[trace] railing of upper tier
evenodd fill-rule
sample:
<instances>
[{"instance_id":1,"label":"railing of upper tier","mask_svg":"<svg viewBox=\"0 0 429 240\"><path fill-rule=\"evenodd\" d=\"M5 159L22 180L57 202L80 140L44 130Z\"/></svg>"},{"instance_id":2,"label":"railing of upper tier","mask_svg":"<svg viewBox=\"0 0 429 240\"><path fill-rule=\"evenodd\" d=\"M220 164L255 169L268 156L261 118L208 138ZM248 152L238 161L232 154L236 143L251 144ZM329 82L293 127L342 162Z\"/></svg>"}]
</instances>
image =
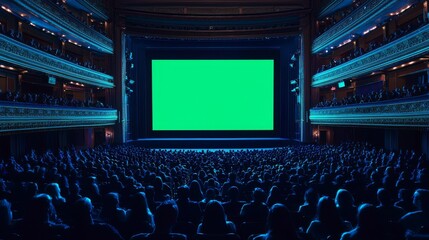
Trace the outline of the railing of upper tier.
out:
<instances>
[{"instance_id":1,"label":"railing of upper tier","mask_svg":"<svg viewBox=\"0 0 429 240\"><path fill-rule=\"evenodd\" d=\"M397 1L387 0L368 0L363 4L361 5L348 16L337 23L322 34L313 41L312 52L317 53L322 51L334 45L339 41L341 42L347 39L360 28L363 26L368 26L372 25L382 12L388 9L397 4Z\"/></svg>"},{"instance_id":2,"label":"railing of upper tier","mask_svg":"<svg viewBox=\"0 0 429 240\"><path fill-rule=\"evenodd\" d=\"M86 43L94 46L93 49L97 49L102 52L109 53L113 53L113 41L107 37L100 33L94 29L84 24L74 17L64 13L62 9L51 1L41 0L8 0L21 6L36 15L42 18L51 24L55 27L64 31L67 36L74 36L80 38L82 43Z\"/></svg>"},{"instance_id":3,"label":"railing of upper tier","mask_svg":"<svg viewBox=\"0 0 429 240\"><path fill-rule=\"evenodd\" d=\"M0 33L0 60L30 69L79 82L89 84L100 87L110 88L114 87L112 76L84 67L48 53L37 49L11 38Z\"/></svg>"},{"instance_id":4,"label":"railing of upper tier","mask_svg":"<svg viewBox=\"0 0 429 240\"><path fill-rule=\"evenodd\" d=\"M313 76L312 87L319 87L333 84L339 81L370 74L375 71L383 70L396 65L397 64L411 59L416 58L429 52L429 25L427 24L420 28L404 36L363 55L324 71L316 74Z\"/></svg>"},{"instance_id":5,"label":"railing of upper tier","mask_svg":"<svg viewBox=\"0 0 429 240\"><path fill-rule=\"evenodd\" d=\"M49 106L36 104L14 103L4 102L0 101L0 132L5 132L28 131L54 129L101 126L114 125L118 118L117 110L113 109L91 108L84 108Z\"/></svg>"},{"instance_id":6,"label":"railing of upper tier","mask_svg":"<svg viewBox=\"0 0 429 240\"><path fill-rule=\"evenodd\" d=\"M310 120L312 124L321 125L325 125L366 126L404 127L410 127L429 128L429 94L422 96L409 98L401 100L386 101L379 103L356 104L348 106L310 109Z\"/></svg>"},{"instance_id":7,"label":"railing of upper tier","mask_svg":"<svg viewBox=\"0 0 429 240\"><path fill-rule=\"evenodd\" d=\"M109 18L106 7L100 0L76 0L77 2L89 10L90 10L93 15L105 21L109 19Z\"/></svg>"}]
</instances>

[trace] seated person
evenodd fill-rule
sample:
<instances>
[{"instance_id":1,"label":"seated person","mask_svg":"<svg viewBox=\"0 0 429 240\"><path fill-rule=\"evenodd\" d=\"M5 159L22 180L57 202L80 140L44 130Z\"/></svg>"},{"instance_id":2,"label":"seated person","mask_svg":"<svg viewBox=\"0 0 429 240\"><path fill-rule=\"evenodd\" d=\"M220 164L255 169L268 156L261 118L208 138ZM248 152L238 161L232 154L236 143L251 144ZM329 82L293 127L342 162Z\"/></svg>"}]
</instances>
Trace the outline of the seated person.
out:
<instances>
[{"instance_id":1,"label":"seated person","mask_svg":"<svg viewBox=\"0 0 429 240\"><path fill-rule=\"evenodd\" d=\"M286 239L291 240L298 239L294 221L287 207L282 204L274 204L270 209L267 221L268 228L268 232L264 234L258 235L251 240L281 240Z\"/></svg>"},{"instance_id":2,"label":"seated person","mask_svg":"<svg viewBox=\"0 0 429 240\"><path fill-rule=\"evenodd\" d=\"M71 226L66 235L66 239L73 240L79 239L80 240L91 240L95 239L114 240L124 240L120 234L114 227L109 224L101 223L94 223L92 216L92 212L93 206L90 199L85 197L76 201L73 206L72 218L72 222Z\"/></svg>"},{"instance_id":3,"label":"seated person","mask_svg":"<svg viewBox=\"0 0 429 240\"><path fill-rule=\"evenodd\" d=\"M352 227L350 223L342 220L336 207L334 200L326 196L320 198L318 203L317 210L316 219L311 222L306 232L309 238L315 240L327 239L329 237L339 237L343 232L351 230Z\"/></svg>"},{"instance_id":4,"label":"seated person","mask_svg":"<svg viewBox=\"0 0 429 240\"><path fill-rule=\"evenodd\" d=\"M268 215L269 209L267 205L265 203L265 191L260 188L256 188L253 192L253 201L249 203L243 205L240 214L241 217L243 222L265 222Z\"/></svg>"},{"instance_id":5,"label":"seated person","mask_svg":"<svg viewBox=\"0 0 429 240\"><path fill-rule=\"evenodd\" d=\"M198 225L197 233L210 234L221 234L236 233L235 224L231 222L226 220L226 216L223 208L220 202L216 200L212 200L207 203L204 213L202 223Z\"/></svg>"},{"instance_id":6,"label":"seated person","mask_svg":"<svg viewBox=\"0 0 429 240\"><path fill-rule=\"evenodd\" d=\"M177 206L175 202L171 200L162 203L157 208L155 212L155 230L151 233L142 233L132 236L130 240L186 240L187 238L185 235L177 233L172 233L173 226L176 224L179 212Z\"/></svg>"},{"instance_id":7,"label":"seated person","mask_svg":"<svg viewBox=\"0 0 429 240\"><path fill-rule=\"evenodd\" d=\"M400 223L406 232L407 235L412 235L422 233L421 231L429 225L429 190L425 189L417 189L414 194L413 202L417 209L416 211L405 214L400 220ZM427 235L427 232L423 233Z\"/></svg>"},{"instance_id":8,"label":"seated person","mask_svg":"<svg viewBox=\"0 0 429 240\"><path fill-rule=\"evenodd\" d=\"M378 213L377 209L373 205L369 204L363 204L358 208L357 219L357 226L352 230L343 234L342 235L341 240L357 240L361 239L372 240L384 239L383 231L380 231L380 225Z\"/></svg>"}]
</instances>

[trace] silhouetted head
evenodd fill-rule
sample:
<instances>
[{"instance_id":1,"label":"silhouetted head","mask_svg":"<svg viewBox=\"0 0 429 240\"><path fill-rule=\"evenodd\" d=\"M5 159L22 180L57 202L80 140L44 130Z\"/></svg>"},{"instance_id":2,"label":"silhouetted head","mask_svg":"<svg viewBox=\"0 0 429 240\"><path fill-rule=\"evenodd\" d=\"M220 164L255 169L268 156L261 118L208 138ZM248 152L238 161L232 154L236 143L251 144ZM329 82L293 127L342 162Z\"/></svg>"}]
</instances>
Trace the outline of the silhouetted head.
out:
<instances>
[{"instance_id":1,"label":"silhouetted head","mask_svg":"<svg viewBox=\"0 0 429 240\"><path fill-rule=\"evenodd\" d=\"M284 236L285 239L292 239L296 238L296 231L294 222L289 211L285 205L281 204L278 203L273 205L270 209L268 217L267 222L269 233L275 235L280 236Z\"/></svg>"},{"instance_id":2,"label":"silhouetted head","mask_svg":"<svg viewBox=\"0 0 429 240\"><path fill-rule=\"evenodd\" d=\"M182 185L184 186L180 186L177 191L179 201L180 200L185 200L189 198L190 192L190 188L186 185Z\"/></svg>"},{"instance_id":3,"label":"silhouetted head","mask_svg":"<svg viewBox=\"0 0 429 240\"><path fill-rule=\"evenodd\" d=\"M72 217L73 215L73 222L75 226L84 226L93 224L93 220L91 215L93 207L92 203L90 199L86 197L84 197L79 199L74 203L73 208Z\"/></svg>"},{"instance_id":4,"label":"silhouetted head","mask_svg":"<svg viewBox=\"0 0 429 240\"><path fill-rule=\"evenodd\" d=\"M170 232L177 221L179 211L177 206L175 202L173 200L169 200L160 204L157 208L155 212L155 222L156 230L154 231L166 232Z\"/></svg>"},{"instance_id":5,"label":"silhouetted head","mask_svg":"<svg viewBox=\"0 0 429 240\"><path fill-rule=\"evenodd\" d=\"M354 199L351 193L347 190L343 189L339 189L337 192L335 200L337 207L349 207L353 206L354 202Z\"/></svg>"},{"instance_id":6,"label":"silhouetted head","mask_svg":"<svg viewBox=\"0 0 429 240\"><path fill-rule=\"evenodd\" d=\"M371 204L363 204L358 208L357 219L357 225L361 231L367 232L376 231L378 227L379 220L378 213L376 207Z\"/></svg>"},{"instance_id":7,"label":"silhouetted head","mask_svg":"<svg viewBox=\"0 0 429 240\"><path fill-rule=\"evenodd\" d=\"M202 224L202 232L207 234L214 233L218 230L222 231L222 230L226 229L226 217L223 206L222 205L219 201L215 200L210 200L206 206L204 213Z\"/></svg>"},{"instance_id":8,"label":"silhouetted head","mask_svg":"<svg viewBox=\"0 0 429 240\"><path fill-rule=\"evenodd\" d=\"M317 205L319 198L317 193L313 188L309 188L305 193L304 198L305 202L309 205L313 206Z\"/></svg>"},{"instance_id":9,"label":"silhouetted head","mask_svg":"<svg viewBox=\"0 0 429 240\"><path fill-rule=\"evenodd\" d=\"M51 183L46 186L46 190L47 194L53 198L53 199L57 199L61 198L61 191L59 186L58 183Z\"/></svg>"},{"instance_id":10,"label":"silhouetted head","mask_svg":"<svg viewBox=\"0 0 429 240\"><path fill-rule=\"evenodd\" d=\"M425 189L417 189L414 194L413 200L413 204L419 209L425 212L429 212L429 190Z\"/></svg>"},{"instance_id":11,"label":"silhouetted head","mask_svg":"<svg viewBox=\"0 0 429 240\"><path fill-rule=\"evenodd\" d=\"M379 188L377 192L377 198L381 205L384 206L388 206L392 205L392 198L390 192L383 188Z\"/></svg>"},{"instance_id":12,"label":"silhouetted head","mask_svg":"<svg viewBox=\"0 0 429 240\"><path fill-rule=\"evenodd\" d=\"M38 224L48 222L50 214L54 208L52 204L52 198L47 194L38 194L32 198L27 214L26 220L30 223L34 223Z\"/></svg>"},{"instance_id":13,"label":"silhouetted head","mask_svg":"<svg viewBox=\"0 0 429 240\"><path fill-rule=\"evenodd\" d=\"M265 202L266 195L264 190L260 188L255 188L253 192L253 195L252 196L254 201L258 203Z\"/></svg>"},{"instance_id":14,"label":"silhouetted head","mask_svg":"<svg viewBox=\"0 0 429 240\"><path fill-rule=\"evenodd\" d=\"M235 186L233 186L228 189L228 196L231 201L237 201L239 197L239 189Z\"/></svg>"},{"instance_id":15,"label":"silhouetted head","mask_svg":"<svg viewBox=\"0 0 429 240\"><path fill-rule=\"evenodd\" d=\"M114 192L110 192L105 195L103 205L103 210L108 209L113 210L119 207L119 197L118 193Z\"/></svg>"}]
</instances>

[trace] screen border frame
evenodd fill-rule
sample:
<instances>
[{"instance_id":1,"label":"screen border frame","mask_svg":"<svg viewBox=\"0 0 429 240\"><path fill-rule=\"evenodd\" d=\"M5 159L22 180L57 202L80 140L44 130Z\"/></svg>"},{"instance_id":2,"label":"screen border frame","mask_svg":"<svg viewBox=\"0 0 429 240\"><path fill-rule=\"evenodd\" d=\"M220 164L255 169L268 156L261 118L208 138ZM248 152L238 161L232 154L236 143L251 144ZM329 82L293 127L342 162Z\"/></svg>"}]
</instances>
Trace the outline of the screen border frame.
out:
<instances>
[{"instance_id":1,"label":"screen border frame","mask_svg":"<svg viewBox=\"0 0 429 240\"><path fill-rule=\"evenodd\" d=\"M280 54L277 48L251 48L247 49L209 48L148 48L146 51L146 68L144 86L145 103L144 104L144 121L143 126L145 129L145 137L152 138L227 138L260 137L280 137L280 110L281 106L280 97L281 93L280 88ZM273 130L153 130L152 87L152 60L165 60L229 60L261 60L265 59L270 60L274 60L274 87L273 92L274 96L273 123Z\"/></svg>"}]
</instances>

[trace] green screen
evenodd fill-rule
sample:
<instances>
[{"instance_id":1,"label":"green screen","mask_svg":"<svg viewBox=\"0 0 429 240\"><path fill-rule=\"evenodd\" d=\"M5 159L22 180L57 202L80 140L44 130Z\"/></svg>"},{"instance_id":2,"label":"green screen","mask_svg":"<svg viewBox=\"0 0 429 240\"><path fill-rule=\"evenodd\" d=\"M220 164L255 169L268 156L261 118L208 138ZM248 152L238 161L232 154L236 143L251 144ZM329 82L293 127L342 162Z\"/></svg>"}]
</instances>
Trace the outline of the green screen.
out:
<instances>
[{"instance_id":1,"label":"green screen","mask_svg":"<svg viewBox=\"0 0 429 240\"><path fill-rule=\"evenodd\" d=\"M152 130L199 130L203 131L228 130L274 130L274 60L203 60L152 60Z\"/></svg>"}]
</instances>

